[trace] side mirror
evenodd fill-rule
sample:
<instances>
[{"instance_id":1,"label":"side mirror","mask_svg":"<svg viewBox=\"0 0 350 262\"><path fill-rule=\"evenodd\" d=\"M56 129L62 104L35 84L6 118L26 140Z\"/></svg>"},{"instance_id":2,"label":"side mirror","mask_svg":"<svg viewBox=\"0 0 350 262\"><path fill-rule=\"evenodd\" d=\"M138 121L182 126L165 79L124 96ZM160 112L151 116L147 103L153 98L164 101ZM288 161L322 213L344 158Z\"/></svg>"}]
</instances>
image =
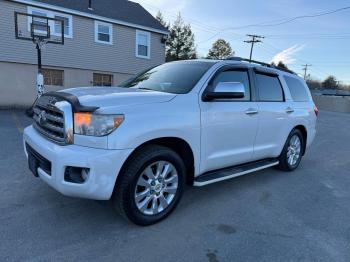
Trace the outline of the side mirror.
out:
<instances>
[{"instance_id":1,"label":"side mirror","mask_svg":"<svg viewBox=\"0 0 350 262\"><path fill-rule=\"evenodd\" d=\"M206 92L204 95L204 101L211 101L217 99L240 99L245 97L245 88L243 84L239 82L219 82L213 91Z\"/></svg>"}]
</instances>

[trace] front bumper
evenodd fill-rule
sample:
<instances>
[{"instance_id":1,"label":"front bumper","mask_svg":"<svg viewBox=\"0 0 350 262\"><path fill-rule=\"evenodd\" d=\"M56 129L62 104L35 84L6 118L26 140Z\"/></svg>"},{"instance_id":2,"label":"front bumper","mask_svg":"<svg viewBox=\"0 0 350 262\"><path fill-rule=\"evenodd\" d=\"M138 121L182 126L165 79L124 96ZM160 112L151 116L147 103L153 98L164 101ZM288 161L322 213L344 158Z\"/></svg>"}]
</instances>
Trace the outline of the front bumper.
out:
<instances>
[{"instance_id":1,"label":"front bumper","mask_svg":"<svg viewBox=\"0 0 350 262\"><path fill-rule=\"evenodd\" d=\"M51 175L47 174L44 170L39 167L37 171L40 178L52 187L64 195L99 200L107 200L111 198L116 180L120 170L123 164L132 151L132 149L116 150L98 149L74 145L61 146L46 139L41 135L30 125L24 131L23 139L24 141L24 148L27 158L28 156L25 145L26 143L41 155L51 162ZM84 168L90 168L90 173L88 178L84 183L80 184L65 181L64 177L65 169L70 166Z\"/></svg>"}]
</instances>

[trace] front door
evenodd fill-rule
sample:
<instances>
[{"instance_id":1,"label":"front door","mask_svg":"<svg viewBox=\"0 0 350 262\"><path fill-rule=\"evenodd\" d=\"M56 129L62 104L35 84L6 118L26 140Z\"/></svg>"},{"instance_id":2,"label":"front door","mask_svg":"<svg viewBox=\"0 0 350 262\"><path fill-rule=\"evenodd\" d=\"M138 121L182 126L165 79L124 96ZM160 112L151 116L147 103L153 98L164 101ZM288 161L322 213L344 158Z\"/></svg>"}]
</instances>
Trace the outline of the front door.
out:
<instances>
[{"instance_id":1,"label":"front door","mask_svg":"<svg viewBox=\"0 0 350 262\"><path fill-rule=\"evenodd\" d=\"M245 94L244 98L234 99L226 99L214 100L207 102L200 100L201 114L201 173L221 168L245 163L251 161L253 154L255 135L256 137L258 122L257 103L252 100L252 95L249 74L247 69L231 67L226 68L219 70L210 82L207 88L215 89L216 85L221 82L239 82L243 84L245 88Z\"/></svg>"}]
</instances>

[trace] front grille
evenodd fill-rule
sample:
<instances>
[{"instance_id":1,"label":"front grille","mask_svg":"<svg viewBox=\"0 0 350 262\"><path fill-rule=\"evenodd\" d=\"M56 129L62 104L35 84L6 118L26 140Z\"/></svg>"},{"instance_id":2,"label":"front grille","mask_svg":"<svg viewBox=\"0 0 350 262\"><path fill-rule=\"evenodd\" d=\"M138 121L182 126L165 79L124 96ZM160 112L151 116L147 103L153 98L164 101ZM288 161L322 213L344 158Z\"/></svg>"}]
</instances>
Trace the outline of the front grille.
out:
<instances>
[{"instance_id":1,"label":"front grille","mask_svg":"<svg viewBox=\"0 0 350 262\"><path fill-rule=\"evenodd\" d=\"M25 144L27 153L34 157L37 162L38 167L39 167L47 174L51 176L51 162L37 152L30 146L27 143Z\"/></svg>"},{"instance_id":2,"label":"front grille","mask_svg":"<svg viewBox=\"0 0 350 262\"><path fill-rule=\"evenodd\" d=\"M65 126L64 113L56 107L50 103L46 103L47 99L42 96L35 105L33 110L35 111L33 116L34 122L33 124L34 128L49 139L60 144L64 144L66 135L65 132Z\"/></svg>"}]
</instances>

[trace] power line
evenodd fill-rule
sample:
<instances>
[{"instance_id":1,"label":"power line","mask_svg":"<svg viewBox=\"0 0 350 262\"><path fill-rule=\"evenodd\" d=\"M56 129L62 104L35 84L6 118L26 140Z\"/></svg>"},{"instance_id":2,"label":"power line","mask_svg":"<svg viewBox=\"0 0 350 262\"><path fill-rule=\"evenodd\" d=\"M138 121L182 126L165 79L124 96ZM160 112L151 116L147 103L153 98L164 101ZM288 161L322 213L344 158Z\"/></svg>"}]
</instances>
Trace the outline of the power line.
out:
<instances>
[{"instance_id":1,"label":"power line","mask_svg":"<svg viewBox=\"0 0 350 262\"><path fill-rule=\"evenodd\" d=\"M252 60L252 56L253 52L254 44L259 43L260 43L263 41L259 39L263 39L265 38L264 36L256 35L247 34L247 36L251 38L250 40L246 40L243 42L251 44L250 58L250 62Z\"/></svg>"},{"instance_id":2,"label":"power line","mask_svg":"<svg viewBox=\"0 0 350 262\"><path fill-rule=\"evenodd\" d=\"M314 65L311 66L313 67L308 66L308 71L311 71L312 75L313 75L320 79L323 79L331 74L322 70L318 67ZM272 49L278 52L281 52L281 49L278 48L267 42L265 42L263 43L266 44L261 47L267 51L268 51L267 47L268 48L272 51ZM299 63L303 63L308 64L309 62L304 60L297 57L295 57L295 60L301 62ZM349 80L342 78L340 79L346 82L349 81L350 81L350 78ZM304 71L302 74L299 75L303 76L305 75L305 72ZM295 65L296 65L296 63L292 63ZM335 62L337 61L332 61Z\"/></svg>"},{"instance_id":3,"label":"power line","mask_svg":"<svg viewBox=\"0 0 350 262\"><path fill-rule=\"evenodd\" d=\"M285 24L299 19L309 18L323 16L331 14L350 9L350 5L345 7L333 10L321 12L317 13L298 16L289 18L274 20L258 24L253 24L244 26L228 28L218 28L201 22L197 20L191 19L184 17L187 20L191 22L193 26L203 31L210 33L216 33L208 39L204 41L198 42L201 44L207 42L221 34L227 31L238 29L242 29L248 27L259 26L263 27L274 26ZM342 40L348 39L349 36L348 33L328 34L326 33L324 34L319 34L299 35L299 37L312 38L317 38L321 39L326 38L332 38L335 40ZM177 14L168 11L160 8L153 5L147 0L141 0L144 4L155 10L160 10L163 12L168 14L173 17L177 17ZM288 35L271 35L271 38L275 39L292 37ZM234 33L238 39L244 36L241 34ZM255 43L250 43L252 44L251 51L251 59L252 57L253 47ZM323 72L321 73L325 75L329 75L320 69L318 73ZM300 59L297 59L303 62L307 62ZM312 67L311 71L315 71ZM297 34L294 36L293 37L297 37ZM244 41L248 43L250 41ZM263 49L268 50L263 47Z\"/></svg>"},{"instance_id":4,"label":"power line","mask_svg":"<svg viewBox=\"0 0 350 262\"><path fill-rule=\"evenodd\" d=\"M198 28L198 29L206 32L211 33L215 32L216 33L206 40L198 42L200 44L205 43L211 40L219 35L219 34L229 30L249 27L256 26L272 26L284 24L298 19L315 17L327 15L342 11L350 8L350 6L346 6L338 9L316 13L317 14L304 15L288 18L276 20L272 20L271 22L276 22L271 24L266 24L267 22L259 24L255 24L238 27L222 29L204 23L200 21L194 19L190 19L186 17L185 19L191 22L193 27ZM151 2L147 0L142 0L138 1L155 10L160 10L164 13L166 13L173 17L177 17L178 14L160 8L151 4ZM348 35L342 35L338 36L334 36L334 39L339 40L347 39ZM283 36L274 35L273 38L277 37L278 38ZM325 35L321 37L327 38L327 35ZM234 35L241 36L243 35L236 34ZM285 36L288 37L290 36Z\"/></svg>"},{"instance_id":5,"label":"power line","mask_svg":"<svg viewBox=\"0 0 350 262\"><path fill-rule=\"evenodd\" d=\"M287 35L285 36L272 36L268 38L271 39L296 39L313 40L346 40L350 39L350 35L342 35L334 36L336 35L330 36L325 36L327 35L322 36L304 35L305 36L291 35Z\"/></svg>"},{"instance_id":6,"label":"power line","mask_svg":"<svg viewBox=\"0 0 350 262\"><path fill-rule=\"evenodd\" d=\"M227 30L231 30L242 29L250 27L268 27L277 26L292 22L296 20L308 18L311 18L323 16L335 13L349 9L350 9L350 6L346 6L346 7L339 8L334 10L325 11L314 14L310 14L297 16L285 19L280 22L274 23L264 22L266 23L252 24L243 26L227 28Z\"/></svg>"},{"instance_id":7,"label":"power line","mask_svg":"<svg viewBox=\"0 0 350 262\"><path fill-rule=\"evenodd\" d=\"M219 31L219 32L213 35L205 40L197 42L197 44L202 44L207 42L217 37L222 33L223 33L223 31ZM237 39L232 40L234 41L238 41L243 39L244 35L237 34L231 33L230 34L230 35L234 35Z\"/></svg>"},{"instance_id":8,"label":"power line","mask_svg":"<svg viewBox=\"0 0 350 262\"><path fill-rule=\"evenodd\" d=\"M312 71L317 72L317 75L321 76L322 75L327 76L331 75L331 74L322 70L318 67L317 66L318 70L315 69L317 68L313 68ZM278 48L267 42L265 42L266 45L271 47L277 51L278 52L282 52L282 50ZM302 63L306 63L306 64L310 62L303 59L301 59L297 57L295 57L296 60L301 62ZM313 67L317 67L315 66L313 65Z\"/></svg>"},{"instance_id":9,"label":"power line","mask_svg":"<svg viewBox=\"0 0 350 262\"><path fill-rule=\"evenodd\" d=\"M191 26L197 27L198 28L204 31L212 33L220 30L220 28L215 27L201 22L201 21L186 17L182 16L185 20L191 22ZM154 5L153 4L151 1L145 0L141 0L137 2L141 2L144 5L156 11L160 11L163 13L167 14L175 19L176 19L179 13L172 12L158 7Z\"/></svg>"}]
</instances>

